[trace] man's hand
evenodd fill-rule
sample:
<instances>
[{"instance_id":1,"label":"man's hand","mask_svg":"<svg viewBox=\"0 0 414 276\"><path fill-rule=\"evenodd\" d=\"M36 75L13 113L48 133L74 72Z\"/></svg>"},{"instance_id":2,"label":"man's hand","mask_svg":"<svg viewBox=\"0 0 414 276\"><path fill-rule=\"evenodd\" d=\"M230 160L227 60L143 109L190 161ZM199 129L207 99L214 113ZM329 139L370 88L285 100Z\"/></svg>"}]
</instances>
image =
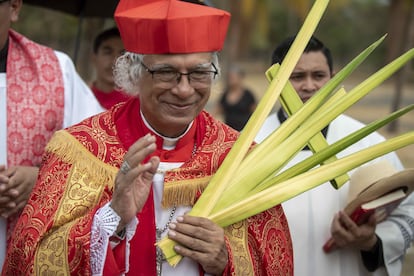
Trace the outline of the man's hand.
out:
<instances>
[{"instance_id":1,"label":"man's hand","mask_svg":"<svg viewBox=\"0 0 414 276\"><path fill-rule=\"evenodd\" d=\"M206 273L214 275L221 275L226 267L228 260L228 254L224 237L224 230L207 218L195 217L186 215L182 217L178 217L176 223L171 223L169 227L168 237L178 243L174 248L177 253L185 257L188 257L200 264Z\"/></svg>"},{"instance_id":2,"label":"man's hand","mask_svg":"<svg viewBox=\"0 0 414 276\"><path fill-rule=\"evenodd\" d=\"M373 248L376 243L378 238L375 233L376 223L375 214L371 215L366 223L358 226L348 215L341 211L334 218L331 227L331 232L332 236L339 248L346 247L351 247L356 248L363 251L369 251Z\"/></svg>"},{"instance_id":3,"label":"man's hand","mask_svg":"<svg viewBox=\"0 0 414 276\"><path fill-rule=\"evenodd\" d=\"M25 205L26 204L34 185L36 181L39 169L37 167L21 166L17 166L11 167L6 169L4 166L0 166L0 215L6 218L22 210Z\"/></svg>"},{"instance_id":4,"label":"man's hand","mask_svg":"<svg viewBox=\"0 0 414 276\"><path fill-rule=\"evenodd\" d=\"M143 207L149 194L154 174L155 174L159 164L159 157L153 157L145 164L140 163L150 154L156 150L155 137L147 134L147 136L143 137L133 144L125 155L123 160L127 162L127 169L120 169L116 177L113 195L111 205L113 209L121 218L117 231L119 231L134 218Z\"/></svg>"}]
</instances>

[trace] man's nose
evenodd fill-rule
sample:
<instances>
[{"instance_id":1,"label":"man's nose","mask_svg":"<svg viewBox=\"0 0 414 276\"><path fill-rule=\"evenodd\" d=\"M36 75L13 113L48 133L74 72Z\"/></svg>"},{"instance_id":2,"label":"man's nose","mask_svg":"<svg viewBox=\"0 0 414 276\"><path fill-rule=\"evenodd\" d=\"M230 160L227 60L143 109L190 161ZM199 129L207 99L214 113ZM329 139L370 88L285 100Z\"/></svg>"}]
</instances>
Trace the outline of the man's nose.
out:
<instances>
[{"instance_id":1,"label":"man's nose","mask_svg":"<svg viewBox=\"0 0 414 276\"><path fill-rule=\"evenodd\" d=\"M177 84L172 90L172 92L178 96L178 97L185 98L191 95L194 91L194 89L190 83L188 75L181 75L180 78L177 79Z\"/></svg>"},{"instance_id":2,"label":"man's nose","mask_svg":"<svg viewBox=\"0 0 414 276\"><path fill-rule=\"evenodd\" d=\"M302 87L303 92L313 92L317 90L318 89L317 84L317 82L310 77L306 77L304 80Z\"/></svg>"}]
</instances>

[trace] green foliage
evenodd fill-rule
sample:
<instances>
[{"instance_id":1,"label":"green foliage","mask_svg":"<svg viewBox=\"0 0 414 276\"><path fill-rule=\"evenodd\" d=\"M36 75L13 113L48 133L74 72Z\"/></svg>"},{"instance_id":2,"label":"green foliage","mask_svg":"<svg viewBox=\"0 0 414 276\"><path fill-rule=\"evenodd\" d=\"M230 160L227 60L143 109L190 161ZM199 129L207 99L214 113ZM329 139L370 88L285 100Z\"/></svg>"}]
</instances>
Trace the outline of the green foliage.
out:
<instances>
[{"instance_id":1,"label":"green foliage","mask_svg":"<svg viewBox=\"0 0 414 276\"><path fill-rule=\"evenodd\" d=\"M28 5L23 5L18 21L12 27L18 31L35 41L42 44L47 45L53 48L67 53L72 56L75 45L75 39L77 32L79 18L73 16L67 15L63 13Z\"/></svg>"},{"instance_id":2,"label":"green foliage","mask_svg":"<svg viewBox=\"0 0 414 276\"><path fill-rule=\"evenodd\" d=\"M381 5L377 3L367 4L369 3L360 1L358 3L354 3L341 10L336 13L326 17L320 29L316 34L322 38L332 50L337 64L345 64L350 58L359 52L373 41L387 33L388 6ZM374 67L384 64L385 47L383 46L373 53L367 63Z\"/></svg>"},{"instance_id":3,"label":"green foliage","mask_svg":"<svg viewBox=\"0 0 414 276\"><path fill-rule=\"evenodd\" d=\"M388 6L378 1L367 1L353 1L345 7L336 9L330 9L324 16L315 34L319 38L325 42L327 46L331 49L335 58L335 63L339 66L346 63L362 49L386 33L387 29ZM278 2L271 6L271 29L269 39L270 49L262 49L268 51L272 51L279 42L288 36L294 35L301 23L298 17L292 11L287 12L288 8L282 3ZM370 58L367 62L370 66L377 66L384 63L384 55L385 49L381 46Z\"/></svg>"}]
</instances>

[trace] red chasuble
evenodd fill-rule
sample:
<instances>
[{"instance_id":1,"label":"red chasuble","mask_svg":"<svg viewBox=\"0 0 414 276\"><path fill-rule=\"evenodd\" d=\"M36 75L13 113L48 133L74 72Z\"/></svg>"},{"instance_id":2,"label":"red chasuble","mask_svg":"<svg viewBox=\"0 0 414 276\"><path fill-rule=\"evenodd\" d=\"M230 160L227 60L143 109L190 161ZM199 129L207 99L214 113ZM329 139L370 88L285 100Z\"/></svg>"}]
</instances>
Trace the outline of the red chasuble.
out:
<instances>
[{"instance_id":1,"label":"red chasuble","mask_svg":"<svg viewBox=\"0 0 414 276\"><path fill-rule=\"evenodd\" d=\"M37 184L16 228L18 235L14 236L8 249L3 275L25 275L29 274L42 275L48 273L86 275L90 275L90 234L93 217L97 209L110 200L115 176L129 146L148 132L139 115L139 100L133 99L124 104L116 106L111 110L88 119L77 125L56 133L47 147L45 158ZM158 149L156 154L166 161L184 156L186 161L180 168L168 172L165 176L163 206L182 205L193 205L208 183L211 176L215 172L238 137L238 133L214 119L207 112L202 112L195 120L193 126L184 138L179 141L175 151L161 151L161 139L157 140ZM286 219L280 205L241 222L224 228L229 259L224 275L293 275L293 253ZM136 234L131 242L129 263L130 267L129 275L145 275L155 276L155 218L152 193L138 217L139 221ZM106 258L105 275L117 275L124 269L125 259L124 244L120 243L114 250L109 249ZM195 154L190 153L195 144Z\"/></svg>"}]
</instances>

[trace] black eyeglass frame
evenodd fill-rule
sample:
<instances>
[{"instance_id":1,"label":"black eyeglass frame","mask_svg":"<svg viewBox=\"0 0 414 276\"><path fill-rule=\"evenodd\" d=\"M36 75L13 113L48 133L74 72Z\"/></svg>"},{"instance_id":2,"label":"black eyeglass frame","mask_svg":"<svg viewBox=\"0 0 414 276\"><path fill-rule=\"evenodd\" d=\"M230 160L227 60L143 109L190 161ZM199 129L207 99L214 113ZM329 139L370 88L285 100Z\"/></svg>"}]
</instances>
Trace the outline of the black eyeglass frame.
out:
<instances>
[{"instance_id":1,"label":"black eyeglass frame","mask_svg":"<svg viewBox=\"0 0 414 276\"><path fill-rule=\"evenodd\" d=\"M182 75L186 76L190 84L191 82L191 74L198 73L212 73L214 74L212 78L213 80L219 73L219 72L217 68L213 62L211 62L211 64L214 69L214 71L210 70L197 70L199 69L190 72L184 73L181 72L177 70L172 70L170 71L175 71L176 78L175 79L177 81L177 85L181 80ZM152 76L152 78L154 78L154 74L162 72L164 70L153 70L151 69L145 64L141 61L140 60L141 65L142 65L146 72L150 73ZM175 80L173 79L175 78L171 78L169 81ZM194 82L194 77L193 80Z\"/></svg>"}]
</instances>

